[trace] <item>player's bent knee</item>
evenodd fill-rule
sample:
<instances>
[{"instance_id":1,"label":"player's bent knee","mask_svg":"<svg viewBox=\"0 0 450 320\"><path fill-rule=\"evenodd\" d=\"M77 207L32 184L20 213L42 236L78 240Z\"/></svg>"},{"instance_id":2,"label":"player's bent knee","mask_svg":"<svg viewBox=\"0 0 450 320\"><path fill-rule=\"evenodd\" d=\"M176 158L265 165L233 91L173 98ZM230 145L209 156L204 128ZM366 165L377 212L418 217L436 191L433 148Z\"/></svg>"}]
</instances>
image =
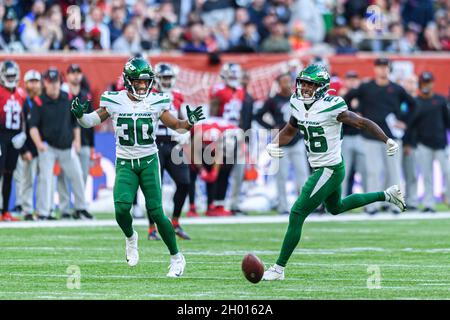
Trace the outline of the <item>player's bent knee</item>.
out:
<instances>
[{"instance_id":1,"label":"player's bent knee","mask_svg":"<svg viewBox=\"0 0 450 320\"><path fill-rule=\"evenodd\" d=\"M329 213L333 215L337 215L343 212L343 210L339 207L326 207L326 209Z\"/></svg>"},{"instance_id":2,"label":"player's bent knee","mask_svg":"<svg viewBox=\"0 0 450 320\"><path fill-rule=\"evenodd\" d=\"M116 215L119 215L130 214L132 206L132 203L124 202L114 202L115 209Z\"/></svg>"},{"instance_id":3,"label":"player's bent knee","mask_svg":"<svg viewBox=\"0 0 450 320\"><path fill-rule=\"evenodd\" d=\"M148 207L146 208L148 213L151 218L157 222L157 220L165 216L163 210L162 211L162 206L158 206L160 207L148 208Z\"/></svg>"}]
</instances>

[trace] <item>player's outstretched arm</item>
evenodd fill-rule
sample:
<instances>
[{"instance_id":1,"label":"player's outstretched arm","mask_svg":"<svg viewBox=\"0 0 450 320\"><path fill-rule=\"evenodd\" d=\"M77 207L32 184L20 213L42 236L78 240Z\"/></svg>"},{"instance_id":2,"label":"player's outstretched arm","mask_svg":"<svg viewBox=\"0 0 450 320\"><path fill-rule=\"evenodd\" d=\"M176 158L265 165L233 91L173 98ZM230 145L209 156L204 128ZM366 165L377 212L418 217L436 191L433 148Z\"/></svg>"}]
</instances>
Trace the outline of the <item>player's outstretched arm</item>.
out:
<instances>
[{"instance_id":1,"label":"player's outstretched arm","mask_svg":"<svg viewBox=\"0 0 450 320\"><path fill-rule=\"evenodd\" d=\"M193 110L190 109L189 106L186 106L187 110L187 120L182 120L175 117L171 115L171 113L166 110L161 114L160 119L164 125L168 127L173 130L190 130L194 124L201 120L205 119L201 105Z\"/></svg>"},{"instance_id":2,"label":"player's outstretched arm","mask_svg":"<svg viewBox=\"0 0 450 320\"><path fill-rule=\"evenodd\" d=\"M88 114L84 113L89 109L90 101L88 101L81 103L77 97L73 101L71 106L71 110L77 119L78 123L85 128L90 128L95 126L106 120L110 116L106 109L102 107L95 111Z\"/></svg>"},{"instance_id":3,"label":"player's outstretched arm","mask_svg":"<svg viewBox=\"0 0 450 320\"><path fill-rule=\"evenodd\" d=\"M298 128L297 127L297 122L294 117L291 117L290 121L285 125L277 135L273 138L272 142L265 147L270 156L280 158L284 156L284 151L280 147L287 145L294 137L297 133Z\"/></svg>"},{"instance_id":4,"label":"player's outstretched arm","mask_svg":"<svg viewBox=\"0 0 450 320\"><path fill-rule=\"evenodd\" d=\"M379 140L387 144L387 154L391 156L397 152L399 147L397 143L393 140L389 138L377 124L369 119L363 117L351 111L344 111L338 115L336 119L338 121L361 130L363 130Z\"/></svg>"}]
</instances>

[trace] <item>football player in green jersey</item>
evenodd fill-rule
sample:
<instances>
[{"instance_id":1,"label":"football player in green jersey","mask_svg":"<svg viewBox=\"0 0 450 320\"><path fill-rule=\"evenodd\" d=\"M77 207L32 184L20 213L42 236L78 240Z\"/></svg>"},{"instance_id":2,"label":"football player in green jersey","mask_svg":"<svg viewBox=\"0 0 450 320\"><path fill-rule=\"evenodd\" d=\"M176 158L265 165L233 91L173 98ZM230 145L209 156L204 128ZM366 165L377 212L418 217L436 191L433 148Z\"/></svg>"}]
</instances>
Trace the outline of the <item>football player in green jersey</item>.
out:
<instances>
[{"instance_id":1,"label":"football player in green jersey","mask_svg":"<svg viewBox=\"0 0 450 320\"><path fill-rule=\"evenodd\" d=\"M342 123L364 130L378 139L386 143L387 147L386 152L390 157L398 151L399 147L395 141L387 137L380 127L370 120L362 117L353 112L348 110L347 105L341 97L328 95L330 80L329 73L323 66L312 64L299 73L296 82L296 91L291 97L291 118L284 128L274 137L273 142L267 146L266 150L273 157L278 158L283 156L282 146L286 145L295 135L298 129L303 133L309 163L313 171L301 190L301 194L291 209L288 227L277 262L264 273L263 280L284 280L284 269L290 257L300 240L303 223L310 213L323 203L328 211L334 215L378 201L388 201L398 206L403 212L406 208L402 193L397 185L393 185L384 191L361 194L353 194L341 200L341 185L345 175L344 160L341 155L342 129Z\"/></svg>"},{"instance_id":2,"label":"football player in green jersey","mask_svg":"<svg viewBox=\"0 0 450 320\"><path fill-rule=\"evenodd\" d=\"M168 127L174 130L188 130L197 122L204 119L202 106L192 110L187 106L187 120L179 120L170 114L170 98L164 93L150 93L155 76L150 64L144 59L135 57L129 60L125 65L123 71L123 77L126 90L105 92L101 97L99 110L88 114L85 113L89 102L82 103L76 99L72 104L72 111L77 118L81 126L88 128L97 125L111 117L115 129L116 147L116 175L114 187L114 195L115 217L126 238L126 258L128 265L135 266L139 261L138 246L138 235L132 226L132 217L130 213L135 195L140 185L145 198L147 212L156 223L161 236L169 250L171 258L168 277L178 277L182 275L185 267L185 259L178 249L174 230L170 221L163 213L161 193L161 181L155 133L159 120Z\"/></svg>"}]
</instances>

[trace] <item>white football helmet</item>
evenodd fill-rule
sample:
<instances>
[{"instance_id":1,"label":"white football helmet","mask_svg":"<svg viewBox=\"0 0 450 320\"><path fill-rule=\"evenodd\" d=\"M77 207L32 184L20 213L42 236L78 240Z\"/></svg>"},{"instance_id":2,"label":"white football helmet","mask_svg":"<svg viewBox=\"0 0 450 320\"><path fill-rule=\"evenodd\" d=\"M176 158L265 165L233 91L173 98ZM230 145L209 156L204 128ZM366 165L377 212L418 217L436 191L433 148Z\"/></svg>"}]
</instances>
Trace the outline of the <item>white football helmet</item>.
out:
<instances>
[{"instance_id":1,"label":"white football helmet","mask_svg":"<svg viewBox=\"0 0 450 320\"><path fill-rule=\"evenodd\" d=\"M236 88L241 85L242 74L242 70L240 65L236 63L225 63L222 67L220 74L226 85L227 85L233 88Z\"/></svg>"},{"instance_id":2,"label":"white football helmet","mask_svg":"<svg viewBox=\"0 0 450 320\"><path fill-rule=\"evenodd\" d=\"M20 78L20 69L18 65L15 61L10 60L6 60L0 63L0 84L5 87L9 89L13 89L16 88L19 82Z\"/></svg>"},{"instance_id":3,"label":"white football helmet","mask_svg":"<svg viewBox=\"0 0 450 320\"><path fill-rule=\"evenodd\" d=\"M161 92L170 92L174 88L178 71L177 67L165 62L162 62L155 65L155 80L157 85L157 89Z\"/></svg>"}]
</instances>

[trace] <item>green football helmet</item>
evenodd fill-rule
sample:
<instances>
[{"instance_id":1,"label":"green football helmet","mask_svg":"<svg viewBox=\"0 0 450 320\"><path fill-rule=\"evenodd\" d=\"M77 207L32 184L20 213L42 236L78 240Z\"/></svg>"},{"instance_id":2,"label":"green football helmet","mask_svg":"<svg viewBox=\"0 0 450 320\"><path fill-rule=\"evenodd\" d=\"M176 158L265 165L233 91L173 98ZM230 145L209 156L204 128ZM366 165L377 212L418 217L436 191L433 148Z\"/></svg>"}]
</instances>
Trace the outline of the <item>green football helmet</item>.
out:
<instances>
[{"instance_id":1,"label":"green football helmet","mask_svg":"<svg viewBox=\"0 0 450 320\"><path fill-rule=\"evenodd\" d=\"M125 87L132 96L139 100L142 100L148 96L153 85L155 76L151 66L144 58L140 57L134 57L129 60L125 65L123 71L123 78ZM146 85L145 93L139 93L139 89L134 86L133 83L134 80L148 80L147 87Z\"/></svg>"},{"instance_id":2,"label":"green football helmet","mask_svg":"<svg viewBox=\"0 0 450 320\"><path fill-rule=\"evenodd\" d=\"M317 64L312 64L307 67L299 73L296 79L296 92L297 98L307 103L311 103L324 97L329 89L330 83L330 76L327 70L324 66ZM301 83L303 81L315 84L317 85L317 89L316 89L311 97L304 97L302 93L302 87Z\"/></svg>"}]
</instances>

